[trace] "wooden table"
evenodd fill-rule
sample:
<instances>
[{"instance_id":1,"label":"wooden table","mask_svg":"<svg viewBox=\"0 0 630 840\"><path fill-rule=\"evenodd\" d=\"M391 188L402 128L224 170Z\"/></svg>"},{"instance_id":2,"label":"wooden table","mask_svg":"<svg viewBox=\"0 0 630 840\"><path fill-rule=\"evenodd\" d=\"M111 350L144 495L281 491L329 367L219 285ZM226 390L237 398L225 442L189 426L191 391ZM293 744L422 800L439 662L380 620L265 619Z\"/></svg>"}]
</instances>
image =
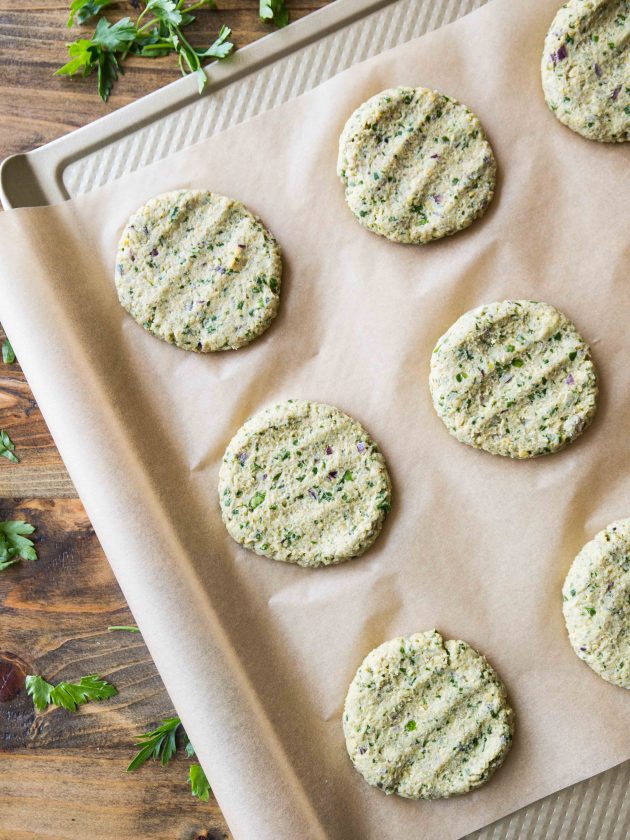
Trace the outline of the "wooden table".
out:
<instances>
[{"instance_id":1,"label":"wooden table","mask_svg":"<svg viewBox=\"0 0 630 840\"><path fill-rule=\"evenodd\" d=\"M131 615L18 364L8 366L0 363L0 428L6 429L17 446L19 465L0 458L0 520L23 518L35 525L39 562L23 562L0 573L0 840L97 837L101 840L224 838L231 836L215 800L205 803L191 798L187 782L187 760L180 755L165 768L152 761L132 775L124 770L134 752L134 735L148 730L173 713L172 705L140 635L107 631L107 626L134 624ZM0 0L0 158L34 148L140 97L178 77L176 59L132 60L107 105L97 97L94 77L66 79L51 75L66 59L65 43L79 36L66 27L67 4L56 0ZM23 688L23 676L35 672L55 682L97 672L118 686L119 696L106 702L86 704L74 715L60 708L36 714ZM231 27L236 45L241 47L271 31L258 20L258 0L219 0L221 11L202 11L190 31L192 43L209 44L223 22ZM292 21L326 4L327 0L288 0ZM115 5L110 18L134 12L130 2Z\"/></svg>"}]
</instances>

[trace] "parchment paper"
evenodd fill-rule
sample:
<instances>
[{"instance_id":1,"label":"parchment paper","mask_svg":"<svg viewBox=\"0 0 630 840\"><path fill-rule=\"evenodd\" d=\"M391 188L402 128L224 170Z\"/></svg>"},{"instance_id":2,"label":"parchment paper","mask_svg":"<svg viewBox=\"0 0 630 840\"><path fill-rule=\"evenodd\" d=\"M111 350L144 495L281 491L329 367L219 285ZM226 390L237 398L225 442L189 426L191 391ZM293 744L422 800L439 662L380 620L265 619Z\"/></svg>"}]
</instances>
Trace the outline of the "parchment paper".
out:
<instances>
[{"instance_id":1,"label":"parchment paper","mask_svg":"<svg viewBox=\"0 0 630 840\"><path fill-rule=\"evenodd\" d=\"M456 838L552 791L616 764L630 756L629 694L601 680L573 654L566 637L561 610L561 582L577 550L609 521L630 515L629 436L628 149L588 142L557 123L543 101L539 78L540 51L558 0L496 1L465 19L345 72L300 99L102 189L57 207L12 211L0 217L0 314L45 417L232 830L239 840ZM220 520L216 488L220 458L231 436L251 413L289 396L331 402L359 419L379 442L392 474L395 502L383 533L366 556L334 568L307 570L259 558L232 543ZM492 781L478 792L449 801L418 803L384 795L363 782L346 755L340 719L347 686L365 653L388 638L434 627L450 638L463 638L486 655L505 680L518 717L514 749ZM118 305L113 282L116 243L128 215L152 194L178 187L203 187L238 197L261 216L282 244L286 267L280 316L265 336L243 350L204 356L179 351L144 332ZM438 337L464 310L509 296L548 300L570 316L592 346L601 381L600 407L594 425L567 451L531 462L515 462L474 451L451 438L432 409L427 382L431 350ZM465 102L479 114L495 150L500 172L497 196L484 219L456 237L424 247L396 245L362 230L346 207L335 167L338 134L351 111L371 94L396 84L433 86Z\"/></svg>"}]
</instances>

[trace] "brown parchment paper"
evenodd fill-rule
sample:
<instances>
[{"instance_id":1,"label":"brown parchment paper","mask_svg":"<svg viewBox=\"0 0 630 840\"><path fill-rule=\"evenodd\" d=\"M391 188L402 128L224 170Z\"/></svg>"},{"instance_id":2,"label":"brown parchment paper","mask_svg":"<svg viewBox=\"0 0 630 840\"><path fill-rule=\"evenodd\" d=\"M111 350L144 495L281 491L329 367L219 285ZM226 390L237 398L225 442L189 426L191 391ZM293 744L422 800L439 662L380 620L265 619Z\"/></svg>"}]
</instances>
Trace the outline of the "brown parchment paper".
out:
<instances>
[{"instance_id":1,"label":"brown parchment paper","mask_svg":"<svg viewBox=\"0 0 630 840\"><path fill-rule=\"evenodd\" d=\"M537 798L620 762L630 756L630 705L628 693L601 680L571 652L563 624L560 589L565 573L578 549L609 521L630 515L628 148L588 142L557 123L543 101L539 77L540 50L558 0L496 1L460 21L349 70L299 99L91 194L55 207L8 212L0 218L0 315L85 506L234 833L239 840L457 838ZM221 456L231 436L250 414L289 396L331 402L361 420L380 444L394 480L394 505L383 534L364 557L334 568L307 570L259 558L232 543L220 521L216 487ZM341 714L347 686L365 653L389 637L434 627L450 638L464 638L487 656L506 682L518 719L513 751L491 782L474 794L443 802L411 802L371 789L352 768L342 739ZM203 187L238 197L262 217L282 244L286 267L280 316L266 335L244 350L205 356L190 354L160 342L144 331L118 306L113 280L116 243L128 215L153 194L176 187ZM530 462L515 462L474 451L451 438L432 409L427 382L431 350L439 336L464 310L509 296L547 300L568 314L591 343L602 383L599 411L593 426L565 452ZM455 237L424 247L397 246L362 229L347 210L335 171L337 140L346 118L364 99L387 86L431 85L465 102L479 114L495 150L500 170L497 195L485 218Z\"/></svg>"}]
</instances>

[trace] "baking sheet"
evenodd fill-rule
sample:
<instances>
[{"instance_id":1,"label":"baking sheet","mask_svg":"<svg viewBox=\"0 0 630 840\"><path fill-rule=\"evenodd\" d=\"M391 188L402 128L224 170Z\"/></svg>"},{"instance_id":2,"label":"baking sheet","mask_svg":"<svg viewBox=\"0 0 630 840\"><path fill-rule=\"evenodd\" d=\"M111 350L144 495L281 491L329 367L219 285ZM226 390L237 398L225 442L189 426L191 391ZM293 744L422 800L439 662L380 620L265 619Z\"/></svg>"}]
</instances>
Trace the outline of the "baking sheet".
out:
<instances>
[{"instance_id":1,"label":"baking sheet","mask_svg":"<svg viewBox=\"0 0 630 840\"><path fill-rule=\"evenodd\" d=\"M8 157L0 168L0 199L4 208L46 205L73 197L128 174L291 99L362 60L454 20L483 4L484 0L350 0L339 0L237 51L229 60L207 66L208 86L200 97L193 76L184 77L116 111L33 151Z\"/></svg>"},{"instance_id":2,"label":"baking sheet","mask_svg":"<svg viewBox=\"0 0 630 840\"><path fill-rule=\"evenodd\" d=\"M624 149L590 144L558 125L541 100L538 75L539 47L556 5L542 0L517 9L503 0L450 27L351 70L298 100L171 159L64 206L5 214L0 221L2 299L13 303L2 317L43 412L236 837L457 837L531 800L627 758L629 713L625 692L605 684L574 657L563 633L559 584L575 552L598 528L627 512L628 478L622 468L627 445L628 375L624 370L627 252L623 192ZM332 402L356 416L382 445L394 480L395 505L385 532L366 557L333 569L307 571L262 560L232 545L218 518L216 476L223 447L246 416L269 402L293 395ZM439 803L409 803L368 788L351 768L344 751L339 718L348 682L366 651L386 638L435 625L447 636L462 636L486 654L508 686L519 718L515 748L490 785L465 798ZM117 307L112 279L115 242L129 212L158 189L204 185L238 196L264 217L285 249L287 272L281 316L267 335L244 351L219 357L191 356L150 338ZM599 416L585 437L564 453L529 464L506 463L456 444L433 414L425 382L434 339L463 311L486 300L529 295L548 300L568 313L591 342L604 386ZM392 83L432 84L467 102L481 115L497 154L501 175L499 194L485 219L463 234L421 250L391 244L360 230L346 209L334 171L336 139L348 113L367 96Z\"/></svg>"}]
</instances>

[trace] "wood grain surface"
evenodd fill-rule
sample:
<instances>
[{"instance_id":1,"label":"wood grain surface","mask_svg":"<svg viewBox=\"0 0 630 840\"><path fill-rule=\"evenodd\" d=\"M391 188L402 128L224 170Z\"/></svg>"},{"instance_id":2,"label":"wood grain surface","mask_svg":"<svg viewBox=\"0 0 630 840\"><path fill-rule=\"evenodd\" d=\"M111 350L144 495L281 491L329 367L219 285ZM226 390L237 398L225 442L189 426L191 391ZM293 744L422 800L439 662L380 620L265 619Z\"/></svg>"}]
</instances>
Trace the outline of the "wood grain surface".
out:
<instances>
[{"instance_id":1,"label":"wood grain surface","mask_svg":"<svg viewBox=\"0 0 630 840\"><path fill-rule=\"evenodd\" d=\"M174 710L140 635L107 631L107 626L135 623L119 589L20 367L0 363L0 425L15 441L19 464L0 458L0 520L25 519L37 527L34 536L40 560L18 564L0 573L0 840L76 840L97 836L101 840L185 840L232 837L215 801L201 802L191 796L187 781L189 761L180 756L165 767L151 761L133 775L124 771L134 751L134 736L153 727ZM99 101L94 77L65 79L52 74L66 59L65 43L94 29L67 30L68 4L54 0L0 0L0 158L37 147L124 105L179 77L178 66L173 56L152 60L131 59L108 104ZM116 685L120 694L110 700L85 704L74 715L60 708L36 714L22 684L26 673L37 673L54 682L96 672ZM220 10L204 10L189 31L194 45L208 45L224 22L233 29L233 41L240 47L274 30L258 20L258 0L219 0ZM327 0L287 0L292 21L326 4ZM110 20L134 13L131 2L111 6ZM11 303L0 301L0 316Z\"/></svg>"}]
</instances>

